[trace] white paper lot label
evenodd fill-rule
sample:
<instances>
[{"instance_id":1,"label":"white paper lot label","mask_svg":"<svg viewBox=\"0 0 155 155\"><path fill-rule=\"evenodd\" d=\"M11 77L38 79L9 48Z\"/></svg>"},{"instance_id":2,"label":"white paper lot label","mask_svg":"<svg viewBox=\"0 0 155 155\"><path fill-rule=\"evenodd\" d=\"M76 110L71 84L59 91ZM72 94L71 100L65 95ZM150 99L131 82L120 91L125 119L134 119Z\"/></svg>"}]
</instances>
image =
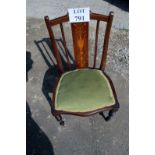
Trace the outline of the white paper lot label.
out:
<instances>
[{"instance_id":1,"label":"white paper lot label","mask_svg":"<svg viewBox=\"0 0 155 155\"><path fill-rule=\"evenodd\" d=\"M90 21L90 8L70 8L69 10L68 8L69 18L70 23L86 22L88 22Z\"/></svg>"}]
</instances>

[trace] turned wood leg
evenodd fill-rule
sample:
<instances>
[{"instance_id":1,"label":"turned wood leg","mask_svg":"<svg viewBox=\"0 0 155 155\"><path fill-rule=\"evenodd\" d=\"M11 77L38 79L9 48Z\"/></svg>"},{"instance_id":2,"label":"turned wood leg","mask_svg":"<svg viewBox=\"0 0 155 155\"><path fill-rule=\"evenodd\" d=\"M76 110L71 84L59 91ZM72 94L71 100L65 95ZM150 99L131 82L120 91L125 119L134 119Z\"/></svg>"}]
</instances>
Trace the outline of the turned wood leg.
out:
<instances>
[{"instance_id":1,"label":"turned wood leg","mask_svg":"<svg viewBox=\"0 0 155 155\"><path fill-rule=\"evenodd\" d=\"M60 124L60 125L64 126L64 122L61 115L59 113L58 115L54 115L54 116L56 119Z\"/></svg>"},{"instance_id":2,"label":"turned wood leg","mask_svg":"<svg viewBox=\"0 0 155 155\"><path fill-rule=\"evenodd\" d=\"M117 110L113 109L109 111L108 116L105 116L103 112L98 113L106 120L104 121L109 121L113 115Z\"/></svg>"}]
</instances>

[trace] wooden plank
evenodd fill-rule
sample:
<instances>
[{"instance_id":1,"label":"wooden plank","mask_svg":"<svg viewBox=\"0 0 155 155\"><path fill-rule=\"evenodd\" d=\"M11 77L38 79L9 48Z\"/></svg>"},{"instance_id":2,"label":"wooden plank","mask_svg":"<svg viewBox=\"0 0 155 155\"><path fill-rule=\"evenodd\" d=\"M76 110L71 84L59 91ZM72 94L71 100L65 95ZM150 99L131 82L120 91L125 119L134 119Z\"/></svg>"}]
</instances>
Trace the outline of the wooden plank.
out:
<instances>
[{"instance_id":1,"label":"wooden plank","mask_svg":"<svg viewBox=\"0 0 155 155\"><path fill-rule=\"evenodd\" d=\"M70 21L69 20L69 16L67 15L69 14L65 15L61 17L59 17L49 21L50 25L52 26L62 23Z\"/></svg>"},{"instance_id":2,"label":"wooden plank","mask_svg":"<svg viewBox=\"0 0 155 155\"><path fill-rule=\"evenodd\" d=\"M109 16L98 14L90 12L90 19L93 20L98 20L107 22L109 18Z\"/></svg>"}]
</instances>

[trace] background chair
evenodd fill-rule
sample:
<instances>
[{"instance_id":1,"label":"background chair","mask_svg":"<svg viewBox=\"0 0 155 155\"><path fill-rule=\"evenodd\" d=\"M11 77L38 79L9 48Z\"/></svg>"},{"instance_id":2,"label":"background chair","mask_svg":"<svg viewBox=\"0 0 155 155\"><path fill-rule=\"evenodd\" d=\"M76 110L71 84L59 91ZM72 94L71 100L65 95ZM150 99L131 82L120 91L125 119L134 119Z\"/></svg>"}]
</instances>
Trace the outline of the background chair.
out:
<instances>
[{"instance_id":1,"label":"background chair","mask_svg":"<svg viewBox=\"0 0 155 155\"><path fill-rule=\"evenodd\" d=\"M51 20L50 20L48 16L45 16L45 22L48 30L55 59L56 59L59 76L55 86L53 97L53 106L52 113L55 117L60 123L60 125L65 125L61 115L64 114L69 114L81 116L87 116L92 115L97 113L101 114L106 121L110 119L114 112L115 112L119 109L119 105L114 87L112 82L108 75L104 72L106 64L106 60L108 47L110 32L112 24L113 16L113 12L110 12L108 16L94 13L90 12L90 20L95 20L96 22L95 44L94 49L94 53L93 66L90 66L89 57L89 22L75 23L71 23L71 27L73 43L74 55L74 61L71 62L70 55L67 46L63 24L69 22L69 18L68 14L64 16ZM100 65L101 66L97 67L97 54L98 40L99 28L100 22L105 22L106 24L105 34L103 43L103 47ZM60 25L60 30L64 47L66 62L67 65L65 66L63 61L62 56L59 51L57 45L53 30L53 26L57 26L55 25ZM108 115L106 118L103 111L108 111Z\"/></svg>"}]
</instances>

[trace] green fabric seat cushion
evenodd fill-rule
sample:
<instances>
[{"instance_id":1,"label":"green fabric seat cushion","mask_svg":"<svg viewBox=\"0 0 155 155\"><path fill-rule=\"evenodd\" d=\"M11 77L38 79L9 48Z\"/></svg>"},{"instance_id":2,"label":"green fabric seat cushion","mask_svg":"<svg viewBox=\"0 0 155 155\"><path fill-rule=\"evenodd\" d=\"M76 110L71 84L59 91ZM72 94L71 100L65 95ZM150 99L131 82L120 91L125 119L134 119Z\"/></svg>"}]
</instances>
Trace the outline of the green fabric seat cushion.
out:
<instances>
[{"instance_id":1,"label":"green fabric seat cushion","mask_svg":"<svg viewBox=\"0 0 155 155\"><path fill-rule=\"evenodd\" d=\"M64 73L60 79L58 85L56 89L55 104L55 109L58 110L66 111L71 112L84 112L91 111L113 105L115 104L115 101L111 87L106 77L100 70L94 69L78 69L76 70Z\"/></svg>"}]
</instances>

